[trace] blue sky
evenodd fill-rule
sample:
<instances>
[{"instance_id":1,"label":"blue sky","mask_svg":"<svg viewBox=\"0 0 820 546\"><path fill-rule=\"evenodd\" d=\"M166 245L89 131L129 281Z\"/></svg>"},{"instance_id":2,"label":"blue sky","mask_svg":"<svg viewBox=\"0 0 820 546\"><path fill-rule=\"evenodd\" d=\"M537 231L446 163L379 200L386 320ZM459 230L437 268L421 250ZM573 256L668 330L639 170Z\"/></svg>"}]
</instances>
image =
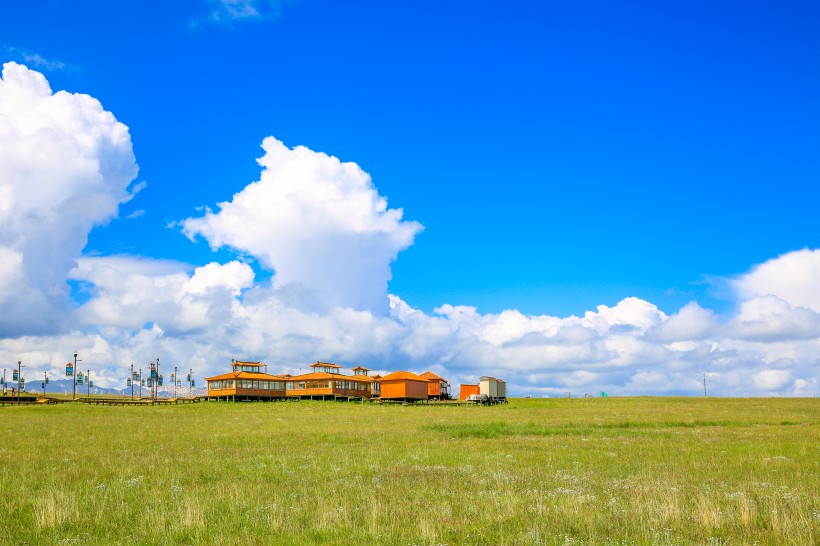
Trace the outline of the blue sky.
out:
<instances>
[{"instance_id":1,"label":"blue sky","mask_svg":"<svg viewBox=\"0 0 820 546\"><path fill-rule=\"evenodd\" d=\"M139 172L131 187L145 181L145 188L120 206L117 218L95 223L82 256L129 255L201 266L240 258L254 268L257 283L277 273L246 249L224 248L214 251L201 236L195 243L183 235L180 223L224 202L260 177L261 141L270 134L290 148L300 145L353 163L368 173L390 208L403 208L405 219L425 226L393 261L389 292L427 315L444 304L474 306L481 315L516 309L524 315L577 316L631 297L647 301L669 316L693 301L727 323L744 301L736 298L730 281L779 255L820 247L816 218L820 172L820 6L815 2L690 2L686 3L534 2L411 3L298 1L225 3L191 0L171 3L29 2L6 6L0 24L0 61L14 61L44 74L53 89L91 95L128 128Z\"/></svg>"}]
</instances>

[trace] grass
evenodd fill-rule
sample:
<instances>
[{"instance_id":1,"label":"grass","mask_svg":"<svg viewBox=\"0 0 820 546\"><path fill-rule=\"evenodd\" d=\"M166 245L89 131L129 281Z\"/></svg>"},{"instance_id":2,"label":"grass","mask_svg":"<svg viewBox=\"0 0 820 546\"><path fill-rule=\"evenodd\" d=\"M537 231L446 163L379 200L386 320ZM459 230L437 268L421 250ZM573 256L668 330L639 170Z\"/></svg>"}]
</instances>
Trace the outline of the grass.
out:
<instances>
[{"instance_id":1,"label":"grass","mask_svg":"<svg viewBox=\"0 0 820 546\"><path fill-rule=\"evenodd\" d=\"M334 402L210 403L148 407L103 407L73 404L0 408L0 544L315 544L818 544L820 532L820 399L783 399L612 398L520 400L496 407L392 406Z\"/></svg>"}]
</instances>

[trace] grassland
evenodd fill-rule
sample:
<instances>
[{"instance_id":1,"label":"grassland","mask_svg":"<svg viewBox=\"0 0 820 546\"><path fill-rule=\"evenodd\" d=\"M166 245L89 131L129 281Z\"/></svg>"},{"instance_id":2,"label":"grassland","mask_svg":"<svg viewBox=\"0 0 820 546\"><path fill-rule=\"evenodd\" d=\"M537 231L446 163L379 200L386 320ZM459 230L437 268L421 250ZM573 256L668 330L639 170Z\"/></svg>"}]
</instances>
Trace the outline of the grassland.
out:
<instances>
[{"instance_id":1,"label":"grassland","mask_svg":"<svg viewBox=\"0 0 820 546\"><path fill-rule=\"evenodd\" d=\"M331 402L211 403L154 407L101 407L76 404L0 408L0 544L603 544L818 544L820 533L820 399L615 398L602 399L518 400L499 407L413 407Z\"/></svg>"}]
</instances>

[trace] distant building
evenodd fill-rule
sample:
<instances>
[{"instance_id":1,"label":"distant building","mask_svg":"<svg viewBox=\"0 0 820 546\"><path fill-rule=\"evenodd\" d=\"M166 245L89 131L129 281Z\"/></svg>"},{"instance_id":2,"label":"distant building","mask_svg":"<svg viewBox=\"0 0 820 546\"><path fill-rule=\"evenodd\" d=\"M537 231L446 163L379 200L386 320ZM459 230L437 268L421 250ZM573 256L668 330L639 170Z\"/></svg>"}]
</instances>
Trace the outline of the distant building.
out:
<instances>
[{"instance_id":1,"label":"distant building","mask_svg":"<svg viewBox=\"0 0 820 546\"><path fill-rule=\"evenodd\" d=\"M398 371L387 375L378 379L381 400L398 400L408 402L428 399L428 379L410 372Z\"/></svg>"},{"instance_id":2,"label":"distant building","mask_svg":"<svg viewBox=\"0 0 820 546\"><path fill-rule=\"evenodd\" d=\"M480 379L479 386L480 394L486 394L489 398L490 401L499 402L506 402L506 384L503 380L489 376L482 376Z\"/></svg>"},{"instance_id":3,"label":"distant building","mask_svg":"<svg viewBox=\"0 0 820 546\"><path fill-rule=\"evenodd\" d=\"M428 371L420 375L428 380L428 399L445 400L450 398L450 394L449 392L450 386L449 382L432 372Z\"/></svg>"},{"instance_id":4,"label":"distant building","mask_svg":"<svg viewBox=\"0 0 820 546\"><path fill-rule=\"evenodd\" d=\"M460 384L459 400L466 400L472 395L476 395L480 394L480 388L479 384Z\"/></svg>"},{"instance_id":5,"label":"distant building","mask_svg":"<svg viewBox=\"0 0 820 546\"><path fill-rule=\"evenodd\" d=\"M294 376L287 379L286 392L287 397L314 399L323 399L350 398L369 399L374 395L372 386L375 380L367 375L368 369L358 366L353 369L355 375L349 376L341 373L342 366L331 363L317 362L309 366L314 369L310 373Z\"/></svg>"},{"instance_id":6,"label":"distant building","mask_svg":"<svg viewBox=\"0 0 820 546\"><path fill-rule=\"evenodd\" d=\"M285 378L265 373L260 370L264 365L258 362L243 362L233 360L232 365L232 371L221 375L206 378L208 399L243 400L268 400L286 397Z\"/></svg>"}]
</instances>

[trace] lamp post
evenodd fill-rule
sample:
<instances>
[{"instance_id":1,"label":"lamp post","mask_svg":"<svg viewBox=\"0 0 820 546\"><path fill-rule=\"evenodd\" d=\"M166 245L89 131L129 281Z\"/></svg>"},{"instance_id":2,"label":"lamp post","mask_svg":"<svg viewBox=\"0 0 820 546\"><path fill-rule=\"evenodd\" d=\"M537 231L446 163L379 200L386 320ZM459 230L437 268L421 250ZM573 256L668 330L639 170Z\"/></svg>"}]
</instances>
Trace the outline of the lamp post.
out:
<instances>
[{"instance_id":1,"label":"lamp post","mask_svg":"<svg viewBox=\"0 0 820 546\"><path fill-rule=\"evenodd\" d=\"M150 380L149 387L151 387L152 399L155 400L158 396L158 387L161 386L162 381L162 377L159 373L159 367L160 363L159 356L157 356L156 361L151 361L150 366Z\"/></svg>"},{"instance_id":2,"label":"lamp post","mask_svg":"<svg viewBox=\"0 0 820 546\"><path fill-rule=\"evenodd\" d=\"M139 394L140 400L142 397L142 388L144 384L144 380L142 377L142 371L140 367L139 372Z\"/></svg>"},{"instance_id":3,"label":"lamp post","mask_svg":"<svg viewBox=\"0 0 820 546\"><path fill-rule=\"evenodd\" d=\"M42 383L43 391L43 396L45 399L46 393L46 387L49 382L47 372L44 372L44 379Z\"/></svg>"},{"instance_id":4,"label":"lamp post","mask_svg":"<svg viewBox=\"0 0 820 546\"><path fill-rule=\"evenodd\" d=\"M178 366L174 365L174 373L171 378L174 385L174 396L176 399L177 395L177 380Z\"/></svg>"},{"instance_id":5,"label":"lamp post","mask_svg":"<svg viewBox=\"0 0 820 546\"><path fill-rule=\"evenodd\" d=\"M133 367L133 361L130 365L130 370L127 382L127 386L130 386L131 390L131 398L133 401L134 395L134 385L133 385L135 378Z\"/></svg>"},{"instance_id":6,"label":"lamp post","mask_svg":"<svg viewBox=\"0 0 820 546\"><path fill-rule=\"evenodd\" d=\"M24 381L22 378L22 369L24 366L22 365L20 360L18 360L18 366L17 391L17 395L18 403L19 405L20 393L20 387L21 381L22 381L24 385Z\"/></svg>"},{"instance_id":7,"label":"lamp post","mask_svg":"<svg viewBox=\"0 0 820 546\"><path fill-rule=\"evenodd\" d=\"M77 363L82 361L82 359L78 359L78 353L76 349L74 352L74 364L72 376L73 376L73 395L72 400L76 400L77 380Z\"/></svg>"},{"instance_id":8,"label":"lamp post","mask_svg":"<svg viewBox=\"0 0 820 546\"><path fill-rule=\"evenodd\" d=\"M92 386L92 382L90 376L90 369L87 369L86 377L87 391L87 397L90 398L90 389Z\"/></svg>"}]
</instances>

